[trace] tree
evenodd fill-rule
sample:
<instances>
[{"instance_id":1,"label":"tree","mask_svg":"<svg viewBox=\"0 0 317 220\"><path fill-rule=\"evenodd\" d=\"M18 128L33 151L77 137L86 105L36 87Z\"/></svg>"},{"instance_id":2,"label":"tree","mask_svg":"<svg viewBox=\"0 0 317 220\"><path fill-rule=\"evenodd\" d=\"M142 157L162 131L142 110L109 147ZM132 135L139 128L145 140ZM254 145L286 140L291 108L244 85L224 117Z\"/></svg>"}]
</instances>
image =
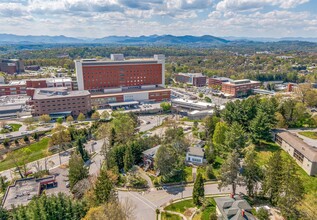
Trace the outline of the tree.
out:
<instances>
[{"instance_id":1,"label":"tree","mask_svg":"<svg viewBox=\"0 0 317 220\"><path fill-rule=\"evenodd\" d=\"M108 175L107 170L103 169L101 169L95 185L94 191L95 201L97 205L105 203L115 198L114 189L113 183L112 182Z\"/></svg>"},{"instance_id":2,"label":"tree","mask_svg":"<svg viewBox=\"0 0 317 220\"><path fill-rule=\"evenodd\" d=\"M171 104L167 102L162 102L160 105L160 107L164 110L162 111L166 112L171 110Z\"/></svg>"},{"instance_id":3,"label":"tree","mask_svg":"<svg viewBox=\"0 0 317 220\"><path fill-rule=\"evenodd\" d=\"M179 157L182 156L178 154L175 148L174 148L170 145L162 145L157 151L154 162L155 169L160 171L160 174L164 177L162 178L167 178L167 179L173 176L174 176L176 171L180 170L183 164L183 160Z\"/></svg>"},{"instance_id":4,"label":"tree","mask_svg":"<svg viewBox=\"0 0 317 220\"><path fill-rule=\"evenodd\" d=\"M276 205L279 198L279 189L282 183L283 175L283 170L284 166L283 164L283 160L281 156L281 153L282 152L278 151L273 153L273 155L269 158L264 176L264 180L262 184L263 192L267 195L270 200L272 204Z\"/></svg>"},{"instance_id":5,"label":"tree","mask_svg":"<svg viewBox=\"0 0 317 220\"><path fill-rule=\"evenodd\" d=\"M71 156L69 162L69 179L70 187L72 190L76 183L83 179L88 177L88 170L85 166L84 168L84 162L81 156L78 152L75 151Z\"/></svg>"},{"instance_id":6,"label":"tree","mask_svg":"<svg viewBox=\"0 0 317 220\"><path fill-rule=\"evenodd\" d=\"M224 122L218 122L216 125L212 140L214 147L218 150L224 146L225 142L225 135L228 129L228 127L226 123Z\"/></svg>"},{"instance_id":7,"label":"tree","mask_svg":"<svg viewBox=\"0 0 317 220\"><path fill-rule=\"evenodd\" d=\"M270 218L269 219L269 214L267 210L263 208L261 208L257 211L256 216L259 220L269 220Z\"/></svg>"},{"instance_id":8,"label":"tree","mask_svg":"<svg viewBox=\"0 0 317 220\"><path fill-rule=\"evenodd\" d=\"M1 193L5 193L6 190L9 184L8 180L7 182L7 177L5 176L0 176L0 191Z\"/></svg>"},{"instance_id":9,"label":"tree","mask_svg":"<svg viewBox=\"0 0 317 220\"><path fill-rule=\"evenodd\" d=\"M85 161L89 160L89 156L87 150L85 149L81 140L81 138L78 138L77 141L77 150L81 156L84 162L87 162Z\"/></svg>"},{"instance_id":10,"label":"tree","mask_svg":"<svg viewBox=\"0 0 317 220\"><path fill-rule=\"evenodd\" d=\"M124 144L126 143L134 137L135 129L137 125L137 124L134 118L133 117L135 116L125 113L119 112L115 112L114 114L114 118L111 122L115 131L116 137L116 142L118 142Z\"/></svg>"},{"instance_id":11,"label":"tree","mask_svg":"<svg viewBox=\"0 0 317 220\"><path fill-rule=\"evenodd\" d=\"M25 119L24 119L23 123L27 126L28 126L32 125L35 121L36 120L32 117L30 117Z\"/></svg>"},{"instance_id":12,"label":"tree","mask_svg":"<svg viewBox=\"0 0 317 220\"><path fill-rule=\"evenodd\" d=\"M127 172L131 169L134 164L134 158L132 152L131 145L128 145L126 148L124 158L124 171Z\"/></svg>"},{"instance_id":13,"label":"tree","mask_svg":"<svg viewBox=\"0 0 317 220\"><path fill-rule=\"evenodd\" d=\"M45 123L47 123L51 121L51 117L47 114L44 114L40 116L39 120Z\"/></svg>"},{"instance_id":14,"label":"tree","mask_svg":"<svg viewBox=\"0 0 317 220\"><path fill-rule=\"evenodd\" d=\"M271 124L268 116L267 113L263 112L264 111L259 111L254 119L251 121L250 126L250 130L252 133L252 137L256 144L259 140L267 140L267 141L271 139L271 135L270 132L273 125Z\"/></svg>"},{"instance_id":15,"label":"tree","mask_svg":"<svg viewBox=\"0 0 317 220\"><path fill-rule=\"evenodd\" d=\"M239 184L239 173L240 167L239 163L240 163L239 159L239 155L236 149L234 149L232 153L229 156L226 161L222 164L220 172L221 174L219 180L220 178L220 182L218 185L219 189L220 189L229 185L231 185L232 189L232 192L235 196L237 184L238 186Z\"/></svg>"},{"instance_id":16,"label":"tree","mask_svg":"<svg viewBox=\"0 0 317 220\"><path fill-rule=\"evenodd\" d=\"M199 98L203 98L204 94L203 96L203 93L199 93L198 97L199 95Z\"/></svg>"},{"instance_id":17,"label":"tree","mask_svg":"<svg viewBox=\"0 0 317 220\"><path fill-rule=\"evenodd\" d=\"M66 118L66 122L70 123L74 121L73 117L70 115Z\"/></svg>"},{"instance_id":18,"label":"tree","mask_svg":"<svg viewBox=\"0 0 317 220\"><path fill-rule=\"evenodd\" d=\"M212 101L210 97L205 96L205 101L209 103L213 102Z\"/></svg>"},{"instance_id":19,"label":"tree","mask_svg":"<svg viewBox=\"0 0 317 220\"><path fill-rule=\"evenodd\" d=\"M208 145L206 145L205 148L205 155L206 159L209 164L213 163L215 159L215 153L213 147L211 147Z\"/></svg>"},{"instance_id":20,"label":"tree","mask_svg":"<svg viewBox=\"0 0 317 220\"><path fill-rule=\"evenodd\" d=\"M13 165L17 170L22 179L23 177L24 179L25 174L27 171L27 162L28 164L32 151L28 148L26 147L18 151L12 151L7 154L7 158Z\"/></svg>"},{"instance_id":21,"label":"tree","mask_svg":"<svg viewBox=\"0 0 317 220\"><path fill-rule=\"evenodd\" d=\"M284 162L284 166L282 180L281 184L279 187L279 195L277 204L281 211L282 215L288 219L298 219L298 214L296 209L296 205L301 202L304 193L304 189L302 181L297 173L297 172L294 159L288 159Z\"/></svg>"},{"instance_id":22,"label":"tree","mask_svg":"<svg viewBox=\"0 0 317 220\"><path fill-rule=\"evenodd\" d=\"M80 113L77 118L78 121L84 121L86 119L84 114L82 113Z\"/></svg>"},{"instance_id":23,"label":"tree","mask_svg":"<svg viewBox=\"0 0 317 220\"><path fill-rule=\"evenodd\" d=\"M59 126L57 126L56 129L57 131L54 132L50 140L50 145L57 145L59 150L59 154L62 150L65 150L65 145L71 142L71 136L69 130L68 130L63 127L64 126L60 127L61 125ZM60 155L59 155L60 163L61 165L61 160Z\"/></svg>"},{"instance_id":24,"label":"tree","mask_svg":"<svg viewBox=\"0 0 317 220\"><path fill-rule=\"evenodd\" d=\"M197 177L194 184L193 193L193 203L198 206L200 206L204 197L204 185L203 178L201 174L202 173L198 173Z\"/></svg>"},{"instance_id":25,"label":"tree","mask_svg":"<svg viewBox=\"0 0 317 220\"><path fill-rule=\"evenodd\" d=\"M103 119L108 119L110 116L109 112L106 110L104 110L101 114L100 118Z\"/></svg>"},{"instance_id":26,"label":"tree","mask_svg":"<svg viewBox=\"0 0 317 220\"><path fill-rule=\"evenodd\" d=\"M58 124L62 124L63 122L63 118L61 117L59 118L57 118L56 121Z\"/></svg>"},{"instance_id":27,"label":"tree","mask_svg":"<svg viewBox=\"0 0 317 220\"><path fill-rule=\"evenodd\" d=\"M207 139L212 138L213 135L216 127L216 125L219 121L220 123L220 118L219 118L216 116L208 116L204 118L203 123L205 127Z\"/></svg>"},{"instance_id":28,"label":"tree","mask_svg":"<svg viewBox=\"0 0 317 220\"><path fill-rule=\"evenodd\" d=\"M100 113L97 111L96 111L92 114L91 118L92 120L96 120L100 119Z\"/></svg>"},{"instance_id":29,"label":"tree","mask_svg":"<svg viewBox=\"0 0 317 220\"><path fill-rule=\"evenodd\" d=\"M243 171L242 175L243 177L242 182L243 180L244 185L246 185L248 194L249 196L253 197L255 192L256 192L257 186L258 181L260 181L262 174L261 176L261 171L259 165L257 164L256 153L254 150L254 147L250 147L252 148L248 149L244 160L243 167Z\"/></svg>"},{"instance_id":30,"label":"tree","mask_svg":"<svg viewBox=\"0 0 317 220\"><path fill-rule=\"evenodd\" d=\"M239 151L241 151L244 147L245 149L247 139L246 136L245 132L242 126L236 122L232 122L234 123L230 126L225 134L225 145L231 149L235 149Z\"/></svg>"}]
</instances>

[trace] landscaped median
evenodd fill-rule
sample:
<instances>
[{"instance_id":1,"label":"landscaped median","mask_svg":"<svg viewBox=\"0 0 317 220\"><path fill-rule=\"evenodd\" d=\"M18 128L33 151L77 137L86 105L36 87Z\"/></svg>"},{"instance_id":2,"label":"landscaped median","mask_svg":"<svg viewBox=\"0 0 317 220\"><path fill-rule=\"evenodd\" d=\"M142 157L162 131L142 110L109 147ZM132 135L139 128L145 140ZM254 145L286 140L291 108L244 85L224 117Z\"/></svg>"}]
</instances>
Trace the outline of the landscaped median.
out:
<instances>
[{"instance_id":1,"label":"landscaped median","mask_svg":"<svg viewBox=\"0 0 317 220\"><path fill-rule=\"evenodd\" d=\"M229 194L218 194L216 195L212 195L206 196L202 206L198 207L193 203L192 197L190 197L178 200L173 201L161 207L161 220L165 220L176 219L174 220L183 219L204 220L210 220L210 216L213 214L216 214L216 204L214 200L214 197L218 197L227 195Z\"/></svg>"}]
</instances>

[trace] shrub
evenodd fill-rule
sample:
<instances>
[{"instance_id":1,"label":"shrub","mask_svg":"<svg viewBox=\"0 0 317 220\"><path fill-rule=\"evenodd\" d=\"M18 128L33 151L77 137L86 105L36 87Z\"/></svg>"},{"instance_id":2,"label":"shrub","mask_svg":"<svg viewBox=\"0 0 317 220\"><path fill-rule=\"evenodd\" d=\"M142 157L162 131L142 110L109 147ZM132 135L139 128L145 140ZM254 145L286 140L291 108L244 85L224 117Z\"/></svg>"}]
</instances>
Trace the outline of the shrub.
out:
<instances>
[{"instance_id":1,"label":"shrub","mask_svg":"<svg viewBox=\"0 0 317 220\"><path fill-rule=\"evenodd\" d=\"M25 135L23 139L26 143L30 141L29 140L28 136Z\"/></svg>"}]
</instances>

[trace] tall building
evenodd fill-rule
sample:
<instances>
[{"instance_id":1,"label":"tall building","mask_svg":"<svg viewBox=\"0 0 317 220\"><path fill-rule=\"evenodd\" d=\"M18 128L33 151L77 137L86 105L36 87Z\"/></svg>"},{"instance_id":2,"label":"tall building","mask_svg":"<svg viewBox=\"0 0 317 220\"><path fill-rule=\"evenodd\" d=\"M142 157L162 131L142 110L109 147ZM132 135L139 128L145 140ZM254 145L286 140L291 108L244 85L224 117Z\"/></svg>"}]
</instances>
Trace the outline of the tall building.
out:
<instances>
[{"instance_id":1,"label":"tall building","mask_svg":"<svg viewBox=\"0 0 317 220\"><path fill-rule=\"evenodd\" d=\"M4 72L9 74L20 73L24 72L24 64L22 60L18 59L2 59L4 60L0 60L0 71Z\"/></svg>"},{"instance_id":2,"label":"tall building","mask_svg":"<svg viewBox=\"0 0 317 220\"><path fill-rule=\"evenodd\" d=\"M201 87L206 85L206 83L207 77L205 76L201 73L179 73L175 74L175 79L177 82L184 83L198 87Z\"/></svg>"},{"instance_id":3,"label":"tall building","mask_svg":"<svg viewBox=\"0 0 317 220\"><path fill-rule=\"evenodd\" d=\"M31 102L29 103L33 106L32 111L32 116L39 116L45 114L49 114L70 115L77 116L81 113L86 114L91 110L91 99L90 94L87 90L81 91L68 91L68 88L64 87L59 88L53 87L54 88L49 88L35 89L35 91Z\"/></svg>"},{"instance_id":4,"label":"tall building","mask_svg":"<svg viewBox=\"0 0 317 220\"><path fill-rule=\"evenodd\" d=\"M107 107L109 103L137 101L155 101L170 100L170 90L164 88L165 84L165 78L164 74L165 70L165 55L154 55L154 57L150 59L133 59L125 60L123 54L112 54L111 59L105 60L88 59L78 60L75 61L76 74L77 78L77 86L79 91L88 90L91 94L92 105L101 108Z\"/></svg>"}]
</instances>

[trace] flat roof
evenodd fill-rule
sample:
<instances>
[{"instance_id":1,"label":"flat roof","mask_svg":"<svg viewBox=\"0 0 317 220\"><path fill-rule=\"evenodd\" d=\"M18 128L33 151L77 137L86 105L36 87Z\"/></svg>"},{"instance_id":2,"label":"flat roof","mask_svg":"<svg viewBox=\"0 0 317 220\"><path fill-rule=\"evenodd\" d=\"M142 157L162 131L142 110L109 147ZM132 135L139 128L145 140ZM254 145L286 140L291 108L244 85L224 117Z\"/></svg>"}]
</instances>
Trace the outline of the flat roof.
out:
<instances>
[{"instance_id":1,"label":"flat roof","mask_svg":"<svg viewBox=\"0 0 317 220\"><path fill-rule=\"evenodd\" d=\"M87 66L110 65L119 65L136 64L157 64L159 63L158 60L156 60L152 58L148 59L139 59L123 60L119 61L107 60L100 60L96 61L92 60L85 61L87 60L79 60L79 62L81 62L83 66Z\"/></svg>"},{"instance_id":2,"label":"flat roof","mask_svg":"<svg viewBox=\"0 0 317 220\"><path fill-rule=\"evenodd\" d=\"M247 79L243 79L241 80L234 80L227 82L223 82L223 84L235 86L237 86L249 84L253 84L260 83L259 81L254 81Z\"/></svg>"},{"instance_id":3,"label":"flat roof","mask_svg":"<svg viewBox=\"0 0 317 220\"><path fill-rule=\"evenodd\" d=\"M96 94L97 93L92 93L91 97L92 99L97 98L101 98L110 96L119 95L133 94L147 92L163 92L170 91L170 89L163 88L161 87L156 87L158 88L146 89L132 89L124 90L121 92L102 93Z\"/></svg>"},{"instance_id":4,"label":"flat roof","mask_svg":"<svg viewBox=\"0 0 317 220\"><path fill-rule=\"evenodd\" d=\"M180 104L186 104L195 106L204 107L213 107L216 105L212 103L211 103L196 101L197 100L184 99L179 98L175 99L172 99L171 101L177 104L177 103Z\"/></svg>"},{"instance_id":5,"label":"flat roof","mask_svg":"<svg viewBox=\"0 0 317 220\"><path fill-rule=\"evenodd\" d=\"M54 88L49 88L37 89L35 90L33 98L34 100L45 99L52 99L69 97L73 97L86 96L90 95L89 91L85 90L75 91L68 91L68 88L66 87L52 87ZM45 93L46 92L48 93Z\"/></svg>"},{"instance_id":6,"label":"flat roof","mask_svg":"<svg viewBox=\"0 0 317 220\"><path fill-rule=\"evenodd\" d=\"M291 146L295 149L299 151L301 153L309 160L312 162L317 162L317 147L312 146L307 143L300 138L296 135L289 132L290 131L279 129L281 130L275 130L274 132L281 138Z\"/></svg>"},{"instance_id":7,"label":"flat roof","mask_svg":"<svg viewBox=\"0 0 317 220\"><path fill-rule=\"evenodd\" d=\"M111 107L115 107L125 105L135 105L140 103L137 101L128 101L126 102L121 102L113 103L109 103L110 108Z\"/></svg>"}]
</instances>

